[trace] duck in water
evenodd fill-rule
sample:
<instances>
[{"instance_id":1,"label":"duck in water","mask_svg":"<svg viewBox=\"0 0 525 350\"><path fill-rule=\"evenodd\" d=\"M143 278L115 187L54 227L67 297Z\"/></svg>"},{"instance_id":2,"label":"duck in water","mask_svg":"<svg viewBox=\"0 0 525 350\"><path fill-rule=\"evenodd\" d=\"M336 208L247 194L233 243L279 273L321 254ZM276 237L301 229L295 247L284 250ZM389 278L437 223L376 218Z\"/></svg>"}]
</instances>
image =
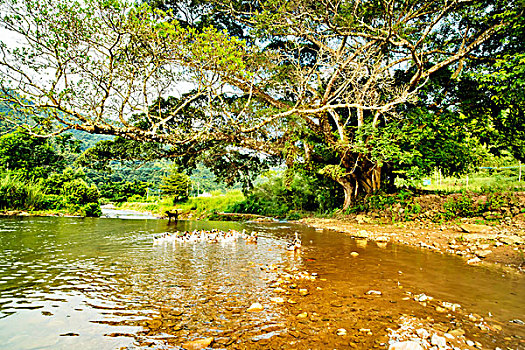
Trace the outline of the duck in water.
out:
<instances>
[{"instance_id":1,"label":"duck in water","mask_svg":"<svg viewBox=\"0 0 525 350\"><path fill-rule=\"evenodd\" d=\"M258 233L254 231L249 235L247 236L245 240L247 244L257 244Z\"/></svg>"},{"instance_id":2,"label":"duck in water","mask_svg":"<svg viewBox=\"0 0 525 350\"><path fill-rule=\"evenodd\" d=\"M291 252L297 253L300 251L302 243L300 238L299 237L297 232L295 232L295 239L291 242L287 244L287 250Z\"/></svg>"}]
</instances>

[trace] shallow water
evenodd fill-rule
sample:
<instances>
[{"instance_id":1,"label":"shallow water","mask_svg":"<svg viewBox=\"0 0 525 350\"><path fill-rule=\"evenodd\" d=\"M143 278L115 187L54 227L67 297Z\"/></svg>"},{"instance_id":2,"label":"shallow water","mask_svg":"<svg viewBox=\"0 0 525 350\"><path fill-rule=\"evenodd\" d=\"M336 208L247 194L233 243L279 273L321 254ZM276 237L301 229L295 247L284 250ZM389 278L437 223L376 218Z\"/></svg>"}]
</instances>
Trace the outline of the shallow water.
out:
<instances>
[{"instance_id":1,"label":"shallow water","mask_svg":"<svg viewBox=\"0 0 525 350\"><path fill-rule=\"evenodd\" d=\"M306 343L307 336L294 336L294 343L285 338L274 347L303 347L325 348L329 345L345 345L330 340L329 327L372 328L377 320L404 314L435 315L414 302L401 300L407 290L417 293L425 293L437 299L461 304L462 310L485 316L490 312L494 320L503 326L503 334L481 334L479 339L486 343L506 344L504 338L513 338L509 345L518 349L525 334L524 327L508 323L513 319L525 319L525 277L494 268L468 266L459 258L390 244L384 247L329 231L318 231L302 226L283 223L270 224L180 221L170 225L164 220L72 218L0 218L0 349L69 349L76 346L80 349L112 349L124 347L168 347L201 337L215 336L215 346L243 348L265 347L264 342L283 334L284 324L290 331L306 327L314 333ZM272 264L317 273L324 279L318 292L313 292L315 285L310 286L311 294L291 308L269 302L274 293L267 285L277 277L271 268L269 273L265 267ZM162 232L213 228L223 230L234 229L261 232L258 244L210 244L202 243L152 245L152 236ZM323 320L314 324L290 324L290 315L314 307ZM304 242L301 256L290 256L283 247L299 231ZM245 311L253 302L261 302L266 308L264 312L250 314ZM370 289L383 291L382 297L377 299L362 297ZM330 308L334 301L341 302L342 308ZM360 252L357 258L350 257L352 251ZM355 311L350 318L348 308Z\"/></svg>"}]
</instances>

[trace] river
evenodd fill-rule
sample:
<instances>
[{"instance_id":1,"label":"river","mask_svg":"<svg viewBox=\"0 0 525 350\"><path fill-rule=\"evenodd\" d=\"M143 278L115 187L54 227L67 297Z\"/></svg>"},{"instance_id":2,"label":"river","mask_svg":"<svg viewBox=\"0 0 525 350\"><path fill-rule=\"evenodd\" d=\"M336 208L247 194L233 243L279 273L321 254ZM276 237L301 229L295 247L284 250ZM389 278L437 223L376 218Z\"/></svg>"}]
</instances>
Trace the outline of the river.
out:
<instances>
[{"instance_id":1,"label":"river","mask_svg":"<svg viewBox=\"0 0 525 350\"><path fill-rule=\"evenodd\" d=\"M525 326L511 321L525 319L525 278L497 267L468 267L461 258L390 244L385 246L348 237L339 233L288 223L249 223L181 221L169 224L166 220L140 219L128 213L127 218L83 218L27 217L0 219L0 349L99 349L172 348L195 339L213 337L212 347L223 348L363 348L388 348L388 329L395 329L402 317L415 317L449 329L463 328L467 336L487 348L525 348ZM152 244L155 234L197 229L243 230L259 232L258 244L246 244L243 240L233 244L188 243L182 244ZM297 231L303 240L302 254L291 254L284 248ZM317 277L315 281L283 280L282 275L301 273ZM435 306L444 301L461 305L460 311L444 312ZM275 281L285 287L285 303L276 302ZM266 308L261 312L245 312L256 301ZM424 294L435 298L429 302L413 300ZM481 320L497 328L484 329ZM336 335L343 328L348 334ZM299 289L308 291L297 295Z\"/></svg>"}]
</instances>

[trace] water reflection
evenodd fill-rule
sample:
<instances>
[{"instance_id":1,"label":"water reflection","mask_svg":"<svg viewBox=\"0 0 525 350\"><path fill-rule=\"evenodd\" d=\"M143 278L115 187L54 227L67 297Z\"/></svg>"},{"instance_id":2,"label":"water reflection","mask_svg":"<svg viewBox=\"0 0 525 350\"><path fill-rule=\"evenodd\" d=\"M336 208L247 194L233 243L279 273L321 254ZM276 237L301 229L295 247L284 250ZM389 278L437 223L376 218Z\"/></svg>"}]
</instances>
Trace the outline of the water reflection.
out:
<instances>
[{"instance_id":1,"label":"water reflection","mask_svg":"<svg viewBox=\"0 0 525 350\"><path fill-rule=\"evenodd\" d=\"M339 312L339 318L350 317L347 309L330 309L334 305L344 305L384 317L384 307L390 312L412 312L411 306L399 303L405 291L397 288L399 284L444 300L461 304L463 308L486 315L489 311L503 323L524 316L525 282L521 276L503 277L500 270L466 266L460 259L388 244L380 249L375 243L351 239L339 234L281 223L273 224L202 222L181 221L170 225L161 220L140 220L57 218L0 219L0 347L8 349L27 349L36 348L69 349L73 347L110 349L131 346L163 348L199 337L213 336L219 345L226 347L251 334L249 347L279 335L289 317L286 308L267 302L272 295L267 283L276 277L264 267L271 264L296 267L317 273L327 280L322 289L308 301L331 319ZM152 245L152 236L161 232L212 229L259 230L259 245L247 245L242 241L229 245L199 243ZM301 257L288 255L283 247L296 230L301 232L304 247ZM369 289L383 290L385 304L370 304L369 308L355 304ZM255 301L262 301L267 310L260 313L247 313L245 309ZM523 334L522 328L513 328L515 334ZM351 257L353 251L359 252L359 257ZM317 329L309 324L309 331Z\"/></svg>"}]
</instances>

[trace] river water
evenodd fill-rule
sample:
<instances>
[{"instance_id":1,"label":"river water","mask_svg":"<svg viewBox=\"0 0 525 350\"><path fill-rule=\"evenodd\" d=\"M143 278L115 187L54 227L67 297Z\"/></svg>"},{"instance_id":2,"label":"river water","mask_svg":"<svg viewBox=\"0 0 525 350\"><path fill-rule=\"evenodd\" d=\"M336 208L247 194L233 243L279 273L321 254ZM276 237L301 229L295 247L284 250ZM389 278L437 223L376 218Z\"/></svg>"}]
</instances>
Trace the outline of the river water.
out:
<instances>
[{"instance_id":1,"label":"river water","mask_svg":"<svg viewBox=\"0 0 525 350\"><path fill-rule=\"evenodd\" d=\"M0 349L95 349L176 348L187 341L214 336L213 348L344 348L350 346L364 349L373 347L386 348L388 328L396 328L396 321L403 316L415 316L449 328L462 327L470 338L483 344L483 348L525 348L525 326L510 322L517 319L525 320L525 278L496 267L475 267L466 265L460 258L390 244L382 246L329 231L318 231L304 226L287 223L249 223L181 221L169 224L164 220L128 218L82 218L32 217L0 219ZM196 229L243 230L259 232L258 244L247 244L243 241L232 244L189 243L152 245L155 234ZM286 271L318 274L316 281L299 281L286 292L284 304L272 302L277 294L270 286ZM430 304L414 301L414 296L423 293L438 300L461 304L461 313L440 313ZM284 247L296 231L301 235L303 247L300 255L289 254ZM500 327L494 332L481 329L467 319L470 313ZM256 301L266 308L261 312L245 312ZM342 338L334 333L342 327L350 334ZM296 315L303 312L310 317L298 321ZM307 288L306 296L299 295L294 290ZM367 295L369 290L381 291L381 296ZM359 334L361 329L370 329L368 335ZM360 256L352 257L350 252L358 252Z\"/></svg>"}]
</instances>

